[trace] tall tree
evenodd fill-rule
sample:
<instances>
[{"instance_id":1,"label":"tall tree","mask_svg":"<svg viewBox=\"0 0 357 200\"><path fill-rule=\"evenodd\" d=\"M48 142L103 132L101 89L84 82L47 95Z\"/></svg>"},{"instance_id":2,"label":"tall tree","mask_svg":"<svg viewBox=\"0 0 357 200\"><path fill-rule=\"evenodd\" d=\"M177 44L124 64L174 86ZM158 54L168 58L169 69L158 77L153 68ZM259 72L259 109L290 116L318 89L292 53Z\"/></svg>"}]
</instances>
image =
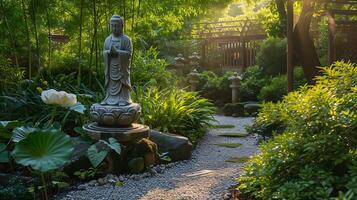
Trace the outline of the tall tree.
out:
<instances>
[{"instance_id":1,"label":"tall tree","mask_svg":"<svg viewBox=\"0 0 357 200\"><path fill-rule=\"evenodd\" d=\"M83 23L83 8L84 0L80 0L80 6L79 10L80 14L79 21L79 30L78 47L78 67L77 82L77 86L79 89L81 82L81 77L82 59L82 41Z\"/></svg>"},{"instance_id":2,"label":"tall tree","mask_svg":"<svg viewBox=\"0 0 357 200\"><path fill-rule=\"evenodd\" d=\"M25 2L25 0L21 0L21 5L22 9L23 19L25 23L26 37L27 48L28 54L28 78L31 79L32 77L32 53L31 46L30 35L30 31L28 26L27 15L27 10Z\"/></svg>"},{"instance_id":3,"label":"tall tree","mask_svg":"<svg viewBox=\"0 0 357 200\"><path fill-rule=\"evenodd\" d=\"M37 3L35 1L37 0L31 0L31 10L30 14L32 22L32 25L34 29L35 40L36 46L36 52L37 68L41 67L41 61L40 48L38 32L37 23L36 15L37 11L36 6L37 8Z\"/></svg>"},{"instance_id":4,"label":"tall tree","mask_svg":"<svg viewBox=\"0 0 357 200\"><path fill-rule=\"evenodd\" d=\"M17 45L16 38L13 37L12 29L10 27L9 22L7 18L7 15L3 0L0 0L0 4L2 11L3 15L3 19L5 23L6 26L10 44L12 44L12 46L11 51L15 60L15 63L17 67L19 66L18 57L17 49Z\"/></svg>"}]
</instances>

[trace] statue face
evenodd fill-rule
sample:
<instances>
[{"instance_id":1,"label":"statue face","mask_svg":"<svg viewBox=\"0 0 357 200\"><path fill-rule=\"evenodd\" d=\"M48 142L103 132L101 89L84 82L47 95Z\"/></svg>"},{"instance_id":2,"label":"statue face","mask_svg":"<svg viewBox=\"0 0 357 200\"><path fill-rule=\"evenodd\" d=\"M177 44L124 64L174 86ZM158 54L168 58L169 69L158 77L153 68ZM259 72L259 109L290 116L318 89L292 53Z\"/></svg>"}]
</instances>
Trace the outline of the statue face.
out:
<instances>
[{"instance_id":1,"label":"statue face","mask_svg":"<svg viewBox=\"0 0 357 200\"><path fill-rule=\"evenodd\" d=\"M111 32L115 35L121 35L123 32L123 23L121 21L117 20L113 21L110 22L110 26Z\"/></svg>"}]
</instances>

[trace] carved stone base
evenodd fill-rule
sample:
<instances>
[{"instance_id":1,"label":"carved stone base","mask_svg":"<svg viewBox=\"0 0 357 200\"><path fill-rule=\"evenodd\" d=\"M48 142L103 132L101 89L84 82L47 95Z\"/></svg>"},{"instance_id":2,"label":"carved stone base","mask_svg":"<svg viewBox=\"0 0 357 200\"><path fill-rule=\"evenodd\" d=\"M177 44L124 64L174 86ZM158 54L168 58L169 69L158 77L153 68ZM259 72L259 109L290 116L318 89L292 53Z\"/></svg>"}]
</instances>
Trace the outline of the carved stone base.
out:
<instances>
[{"instance_id":1,"label":"carved stone base","mask_svg":"<svg viewBox=\"0 0 357 200\"><path fill-rule=\"evenodd\" d=\"M137 141L143 138L148 138L149 134L149 127L141 124L135 124L135 123L129 126L124 128L116 127L107 127L99 126L98 123L94 122L93 123L85 124L83 128L93 140L107 139L112 137L113 138L117 139L119 143L132 142Z\"/></svg>"},{"instance_id":2,"label":"carved stone base","mask_svg":"<svg viewBox=\"0 0 357 200\"><path fill-rule=\"evenodd\" d=\"M96 103L91 106L90 113L92 120L102 126L124 127L129 126L134 122L135 122L139 119L141 111L141 108L139 104L133 103L126 106L115 106L103 105Z\"/></svg>"}]
</instances>

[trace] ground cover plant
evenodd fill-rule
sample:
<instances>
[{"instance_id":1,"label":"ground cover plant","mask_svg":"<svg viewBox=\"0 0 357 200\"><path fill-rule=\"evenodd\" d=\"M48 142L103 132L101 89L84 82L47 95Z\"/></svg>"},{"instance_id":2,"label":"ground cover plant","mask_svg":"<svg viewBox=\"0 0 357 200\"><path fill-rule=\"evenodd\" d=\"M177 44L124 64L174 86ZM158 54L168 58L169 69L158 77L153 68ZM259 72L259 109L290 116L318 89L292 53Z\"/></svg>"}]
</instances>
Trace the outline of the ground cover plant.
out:
<instances>
[{"instance_id":1,"label":"ground cover plant","mask_svg":"<svg viewBox=\"0 0 357 200\"><path fill-rule=\"evenodd\" d=\"M210 126L213 121L213 115L216 110L214 106L209 100L202 98L195 92L188 92L175 88L168 88L161 90L155 87L147 87L149 88L138 89L134 94L133 99L143 107L141 118L141 122L148 125L152 128L160 131L173 133L185 136L195 143L204 135L205 128Z\"/></svg>"},{"instance_id":2,"label":"ground cover plant","mask_svg":"<svg viewBox=\"0 0 357 200\"><path fill-rule=\"evenodd\" d=\"M282 102L276 105L268 104L263 107L263 113L258 116L259 123L266 126L276 123L284 126L284 131L277 134L277 127L273 128L273 138L261 145L259 154L250 160L244 169L245 174L238 178L238 189L242 197L258 199L327 199L345 194L356 194L356 181L357 123L357 116L356 112L357 104L357 94L356 90L357 84L357 69L356 64L337 62L333 65L322 69L323 75L316 78L316 85L303 87L297 91L287 95ZM268 111L273 113L267 115Z\"/></svg>"}]
</instances>

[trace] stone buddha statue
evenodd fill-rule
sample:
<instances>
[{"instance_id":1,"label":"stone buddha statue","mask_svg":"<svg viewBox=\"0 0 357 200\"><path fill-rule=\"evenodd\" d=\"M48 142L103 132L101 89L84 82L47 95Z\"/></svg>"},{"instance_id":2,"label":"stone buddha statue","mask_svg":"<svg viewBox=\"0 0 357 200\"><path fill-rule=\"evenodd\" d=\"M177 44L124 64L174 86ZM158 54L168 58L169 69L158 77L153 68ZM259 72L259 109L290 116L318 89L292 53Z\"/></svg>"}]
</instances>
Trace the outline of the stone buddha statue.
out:
<instances>
[{"instance_id":1,"label":"stone buddha statue","mask_svg":"<svg viewBox=\"0 0 357 200\"><path fill-rule=\"evenodd\" d=\"M113 15L110 20L111 34L105 39L103 52L105 68L105 83L106 95L102 102L98 103L92 105L90 112L92 120L103 126L125 127L129 126L139 118L141 111L140 105L132 102L130 94L131 89L130 74L130 67L132 52L132 43L129 37L123 34L124 21L119 15Z\"/></svg>"},{"instance_id":2,"label":"stone buddha statue","mask_svg":"<svg viewBox=\"0 0 357 200\"><path fill-rule=\"evenodd\" d=\"M117 15L113 15L110 21L110 27L112 34L107 37L104 43L104 49L103 51L105 67L105 81L106 95L105 99L101 103L101 105L113 105L124 106L128 105L132 103L130 95L131 86L130 79L130 66L132 50L132 45L131 41L129 37L123 34L123 30L124 22L122 18Z\"/></svg>"}]
</instances>

